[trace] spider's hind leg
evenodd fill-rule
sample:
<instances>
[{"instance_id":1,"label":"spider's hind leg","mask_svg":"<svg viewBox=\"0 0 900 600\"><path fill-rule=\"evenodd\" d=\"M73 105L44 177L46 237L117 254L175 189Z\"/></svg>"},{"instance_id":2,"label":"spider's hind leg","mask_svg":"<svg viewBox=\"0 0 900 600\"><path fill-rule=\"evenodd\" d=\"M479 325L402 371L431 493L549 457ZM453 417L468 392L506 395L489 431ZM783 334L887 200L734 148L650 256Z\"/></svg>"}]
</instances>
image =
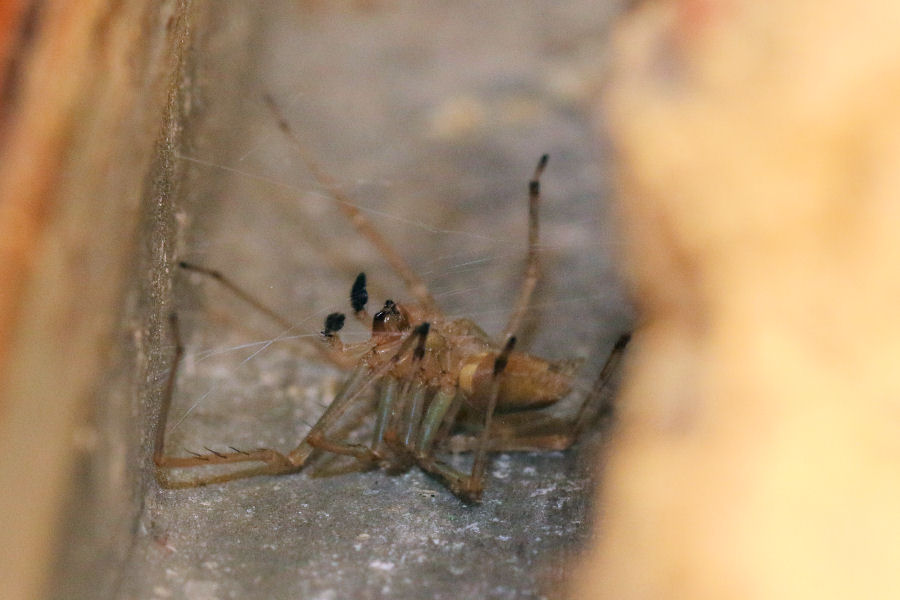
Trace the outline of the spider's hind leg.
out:
<instances>
[{"instance_id":1,"label":"spider's hind leg","mask_svg":"<svg viewBox=\"0 0 900 600\"><path fill-rule=\"evenodd\" d=\"M539 227L539 208L541 196L540 189L540 178L548 162L549 156L545 153L539 160L529 184L529 216L527 260L526 267L516 304L501 338L501 342L504 342L516 334L529 307L532 296L540 276L540 269L538 251Z\"/></svg>"},{"instance_id":2,"label":"spider's hind leg","mask_svg":"<svg viewBox=\"0 0 900 600\"><path fill-rule=\"evenodd\" d=\"M608 384L621 360L631 335L625 334L618 338L591 390L585 397L574 418L562 419L541 414L519 413L517 422L514 415L509 416L507 422L498 422L488 443L488 449L492 452L536 451L549 450L565 450L572 446L594 421L611 413L612 409L608 392ZM476 435L460 434L446 439L445 448L455 453L479 450L479 439Z\"/></svg>"}]
</instances>

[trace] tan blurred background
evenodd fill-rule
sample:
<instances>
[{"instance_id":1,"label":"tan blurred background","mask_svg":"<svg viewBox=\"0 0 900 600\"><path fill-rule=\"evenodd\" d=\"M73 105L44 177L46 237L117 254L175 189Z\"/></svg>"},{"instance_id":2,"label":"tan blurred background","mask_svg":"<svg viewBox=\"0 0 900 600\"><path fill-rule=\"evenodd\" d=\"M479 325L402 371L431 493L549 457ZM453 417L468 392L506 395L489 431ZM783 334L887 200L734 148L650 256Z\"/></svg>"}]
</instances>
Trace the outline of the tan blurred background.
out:
<instances>
[{"instance_id":1,"label":"tan blurred background","mask_svg":"<svg viewBox=\"0 0 900 600\"><path fill-rule=\"evenodd\" d=\"M802 1L766 3L731 1L645 2L617 27L611 52L615 58L598 117L615 144L628 274L644 325L636 337L620 421L604 472L598 545L584 560L584 577L573 597L632 598L897 598L900 594L900 325L895 312L900 292L900 109L900 39L895 33L900 11L892 2Z\"/></svg>"},{"instance_id":2,"label":"tan blurred background","mask_svg":"<svg viewBox=\"0 0 900 600\"><path fill-rule=\"evenodd\" d=\"M152 238L164 239L173 222L167 201L175 178L171 158L185 110L185 61L194 27L203 22L203 12L190 13L185 2L3 2L0 38L0 303L0 587L4 598L42 598L65 526L64 511L73 498L73 480L93 489L106 524L92 536L114 539L119 547L128 542L123 533L136 517L140 471L134 469L140 452L130 397L147 363L146 341L131 336L133 332L148 331L161 310L162 296L151 302L147 289L165 290L164 274L149 265L152 251L143 245ZM74 468L88 452L101 456L95 472L75 474ZM94 425L86 426L101 389L106 399Z\"/></svg>"}]
</instances>

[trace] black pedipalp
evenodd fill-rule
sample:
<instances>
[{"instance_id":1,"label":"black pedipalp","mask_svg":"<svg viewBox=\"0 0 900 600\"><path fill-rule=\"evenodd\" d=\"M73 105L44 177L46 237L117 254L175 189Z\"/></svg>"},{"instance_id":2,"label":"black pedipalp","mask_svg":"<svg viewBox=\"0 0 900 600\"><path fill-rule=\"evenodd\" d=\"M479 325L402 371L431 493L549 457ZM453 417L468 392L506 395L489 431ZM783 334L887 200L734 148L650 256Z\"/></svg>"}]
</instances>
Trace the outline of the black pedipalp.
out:
<instances>
[{"instance_id":1,"label":"black pedipalp","mask_svg":"<svg viewBox=\"0 0 900 600\"><path fill-rule=\"evenodd\" d=\"M364 310L368 300L368 295L366 287L366 278L365 273L359 273L352 286L350 294L350 299L351 305L355 313L358 313Z\"/></svg>"},{"instance_id":2,"label":"black pedipalp","mask_svg":"<svg viewBox=\"0 0 900 600\"><path fill-rule=\"evenodd\" d=\"M336 332L343 328L345 320L345 315L341 313L336 312L328 315L325 320L324 327L321 333L326 337L331 337Z\"/></svg>"}]
</instances>

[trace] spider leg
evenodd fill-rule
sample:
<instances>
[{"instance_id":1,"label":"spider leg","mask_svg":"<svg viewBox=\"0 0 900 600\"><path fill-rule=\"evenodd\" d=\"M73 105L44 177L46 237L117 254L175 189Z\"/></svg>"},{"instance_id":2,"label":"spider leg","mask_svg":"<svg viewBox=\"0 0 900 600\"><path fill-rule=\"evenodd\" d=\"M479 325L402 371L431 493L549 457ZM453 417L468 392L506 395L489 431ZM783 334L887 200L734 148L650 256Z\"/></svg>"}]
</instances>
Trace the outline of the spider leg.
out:
<instances>
[{"instance_id":1,"label":"spider leg","mask_svg":"<svg viewBox=\"0 0 900 600\"><path fill-rule=\"evenodd\" d=\"M405 421L406 429L400 438L402 443L409 448L413 448L416 446L421 422L423 417L426 397L428 390L427 385L419 384L412 387L408 408L405 414Z\"/></svg>"},{"instance_id":2,"label":"spider leg","mask_svg":"<svg viewBox=\"0 0 900 600\"><path fill-rule=\"evenodd\" d=\"M612 409L608 395L604 393L611 378L622 357L630 338L628 333L618 339L604 365L591 390L585 397L579 410L571 420L564 420L542 415L531 415L517 423L498 423L491 435L488 445L489 452L499 452L554 450L564 450L572 446L588 427L592 423L599 417L609 413ZM445 444L447 449L453 452L477 451L479 444L479 437L463 434L450 437Z\"/></svg>"},{"instance_id":3,"label":"spider leg","mask_svg":"<svg viewBox=\"0 0 900 600\"><path fill-rule=\"evenodd\" d=\"M378 442L382 459L381 465L390 471L397 472L405 471L415 464L415 457L408 445L408 440L413 438L416 407L424 405L429 388L422 382L407 381L403 383L397 396L397 400L392 409L388 425L382 434ZM421 408L420 410L419 419L421 419Z\"/></svg>"},{"instance_id":4,"label":"spider leg","mask_svg":"<svg viewBox=\"0 0 900 600\"><path fill-rule=\"evenodd\" d=\"M453 424L457 413L461 405L462 397L456 387L448 386L439 389L433 396L424 414L415 419L408 419L408 429L403 443L395 436L382 434L381 445L388 444L396 454L412 457L415 462L422 459L431 453L436 441L447 435ZM412 428L416 429L410 434Z\"/></svg>"},{"instance_id":5,"label":"spider leg","mask_svg":"<svg viewBox=\"0 0 900 600\"><path fill-rule=\"evenodd\" d=\"M322 169L310 154L290 125L271 96L265 95L264 100L274 115L281 130L293 144L302 161L320 186L326 190L336 201L339 209L346 217L359 234L366 238L385 259L405 284L411 293L428 312L437 315L441 313L425 282L417 275L409 264L378 231L347 195L343 193L335 180Z\"/></svg>"},{"instance_id":6,"label":"spider leg","mask_svg":"<svg viewBox=\"0 0 900 600\"><path fill-rule=\"evenodd\" d=\"M305 334L310 334L314 332L299 329L287 319L268 307L219 271L182 261L178 263L179 267L185 270L201 274L215 281L252 307L268 317L283 328L285 332L292 331L299 331ZM329 346L316 343L314 347L323 357L339 367L346 369L356 363L353 359Z\"/></svg>"},{"instance_id":7,"label":"spider leg","mask_svg":"<svg viewBox=\"0 0 900 600\"><path fill-rule=\"evenodd\" d=\"M425 353L425 345L427 334L427 329L425 334L420 336L413 354L412 368L400 394L400 403L394 411L398 418L392 421L386 434L396 438L398 428L405 428L403 435L399 438L402 443L408 446L415 435L418 424L421 420L428 388L419 377L421 374L420 370Z\"/></svg>"},{"instance_id":8,"label":"spider leg","mask_svg":"<svg viewBox=\"0 0 900 600\"><path fill-rule=\"evenodd\" d=\"M382 387L376 411L376 422L373 434L372 448L377 455L382 456L386 456L384 436L392 417L395 403L396 403L400 387L400 383L395 377L388 377Z\"/></svg>"},{"instance_id":9,"label":"spider leg","mask_svg":"<svg viewBox=\"0 0 900 600\"><path fill-rule=\"evenodd\" d=\"M625 350L631 338L631 333L620 335L608 357L590 392L586 397L575 417L572 428L573 434L576 438L583 433L596 417L612 412L612 406L608 396L603 395L606 387L622 358Z\"/></svg>"},{"instance_id":10,"label":"spider leg","mask_svg":"<svg viewBox=\"0 0 900 600\"><path fill-rule=\"evenodd\" d=\"M387 445L393 452L393 456L383 462L391 470L399 471L406 470L416 462L410 450L417 436L418 427L423 415L429 389L428 385L422 381L420 370L425 353L426 335L420 336L413 354L413 361L407 378L402 384L394 402L389 411L383 407L378 407L386 412L379 413L381 423L376 423L375 443L382 451Z\"/></svg>"},{"instance_id":11,"label":"spider leg","mask_svg":"<svg viewBox=\"0 0 900 600\"><path fill-rule=\"evenodd\" d=\"M191 453L193 456L181 457L167 455L164 450L166 429L178 370L184 352L176 315L172 313L170 317L171 328L176 347L161 404L155 437L153 460L160 469L179 468L249 462L264 463L261 467L197 479L191 484L198 485L222 482L263 473L276 474L295 472L302 468L309 453L297 452L305 447L303 442L294 452L286 455L272 449L262 448L246 451L231 447L229 452L220 452L207 448L207 453ZM357 368L318 423L329 422L325 417L331 414L335 420L350 404L365 388L372 381L373 371L363 364ZM332 449L327 440L321 445L323 449L345 454L352 453L343 448ZM370 457L358 448L354 454L364 461Z\"/></svg>"},{"instance_id":12,"label":"spider leg","mask_svg":"<svg viewBox=\"0 0 900 600\"><path fill-rule=\"evenodd\" d=\"M572 435L572 422L553 419L548 419L539 425L531 426L520 425L509 427L502 426L498 423L495 427L488 445L488 452L523 452L557 450L567 450L576 440L578 436ZM459 453L475 451L478 445L478 436L469 434L460 434L450 437L444 444L445 449L455 453Z\"/></svg>"},{"instance_id":13,"label":"spider leg","mask_svg":"<svg viewBox=\"0 0 900 600\"><path fill-rule=\"evenodd\" d=\"M445 391L452 400L445 406L429 407L429 411L424 419L417 449L418 454L427 454L432 452L436 444L447 438L455 424L457 415L462 407L463 395L458 389Z\"/></svg>"},{"instance_id":14,"label":"spider leg","mask_svg":"<svg viewBox=\"0 0 900 600\"><path fill-rule=\"evenodd\" d=\"M540 177L548 162L548 155L544 154L540 159L529 184L529 219L527 261L525 272L515 306L507 325L502 335L501 341L505 341L516 334L523 318L528 309L532 295L538 281L540 272L538 249L539 225Z\"/></svg>"},{"instance_id":15,"label":"spider leg","mask_svg":"<svg viewBox=\"0 0 900 600\"><path fill-rule=\"evenodd\" d=\"M374 460L374 455L370 449L362 445L338 442L326 437L325 430L335 424L355 402L365 397L364 392L377 380L384 376L387 369L375 370L365 364L361 364L353 372L340 391L313 427L296 448L289 453L290 461L303 465L316 448L336 454L353 456L363 462L370 462Z\"/></svg>"},{"instance_id":16,"label":"spider leg","mask_svg":"<svg viewBox=\"0 0 900 600\"><path fill-rule=\"evenodd\" d=\"M184 352L176 315L173 312L170 316L170 327L176 348L163 394L155 434L153 460L159 469L177 468L245 462L264 463L265 467L210 477L194 482L195 485L217 481L224 481L262 472L274 474L297 470L300 467L292 463L289 458L274 450L263 448L247 451L231 448L232 452L218 452L207 448L208 452L204 454L194 453L189 457L176 457L165 454L165 435L177 374Z\"/></svg>"},{"instance_id":17,"label":"spider leg","mask_svg":"<svg viewBox=\"0 0 900 600\"><path fill-rule=\"evenodd\" d=\"M306 436L296 448L287 455L291 463L301 466L306 462L314 450L318 449L337 454L352 456L364 462L375 463L379 457L376 451L367 446L339 441L328 437L327 433L347 411L353 403L365 397L364 392L377 381L382 380L413 347L417 349L427 336L430 325L426 322L415 328L414 332L405 338L393 356L374 369L366 365L360 365L339 393Z\"/></svg>"},{"instance_id":18,"label":"spider leg","mask_svg":"<svg viewBox=\"0 0 900 600\"><path fill-rule=\"evenodd\" d=\"M499 393L503 372L516 341L516 337L509 337L502 351L495 359L489 398L485 412L485 418L482 431L479 435L470 473L466 474L451 466L439 461L430 453L417 456L417 461L420 467L443 480L455 495L468 502L475 503L480 502L484 486L484 475L487 463L487 456L490 449L490 442L492 423Z\"/></svg>"}]
</instances>

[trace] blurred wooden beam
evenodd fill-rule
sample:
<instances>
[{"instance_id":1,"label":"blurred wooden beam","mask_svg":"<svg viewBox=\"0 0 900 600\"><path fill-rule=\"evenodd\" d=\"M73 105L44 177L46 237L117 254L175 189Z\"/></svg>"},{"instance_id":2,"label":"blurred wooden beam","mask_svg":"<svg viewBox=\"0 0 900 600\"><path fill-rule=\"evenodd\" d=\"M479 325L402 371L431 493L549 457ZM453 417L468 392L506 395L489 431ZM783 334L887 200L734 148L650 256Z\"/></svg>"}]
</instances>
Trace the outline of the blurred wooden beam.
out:
<instances>
[{"instance_id":1,"label":"blurred wooden beam","mask_svg":"<svg viewBox=\"0 0 900 600\"><path fill-rule=\"evenodd\" d=\"M0 52L5 52L4 86L0 143L0 282L0 565L0 588L5 599L40 598L48 575L70 480L70 468L78 451L76 429L102 380L117 331L121 332L124 294L138 244L143 199L149 190L166 188L158 183L172 177L171 154L177 142L184 65L192 37L192 20L201 17L188 0L162 2L87 0L79 2L60 2L4 4ZM171 219L168 196L155 197L160 220Z\"/></svg>"}]
</instances>

